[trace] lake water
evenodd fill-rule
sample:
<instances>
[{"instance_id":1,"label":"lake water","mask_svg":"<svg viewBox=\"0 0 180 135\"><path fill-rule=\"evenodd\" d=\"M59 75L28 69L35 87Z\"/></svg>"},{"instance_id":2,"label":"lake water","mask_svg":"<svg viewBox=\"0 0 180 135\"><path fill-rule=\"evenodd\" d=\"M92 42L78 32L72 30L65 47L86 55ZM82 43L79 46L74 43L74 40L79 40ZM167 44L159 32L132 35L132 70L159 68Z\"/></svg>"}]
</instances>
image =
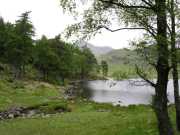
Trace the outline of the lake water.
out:
<instances>
[{"instance_id":1,"label":"lake water","mask_svg":"<svg viewBox=\"0 0 180 135\"><path fill-rule=\"evenodd\" d=\"M131 105L146 104L150 104L152 101L152 95L154 95L154 88L150 86L139 80L126 80L122 81L104 80L98 80L94 81L89 81L85 83L84 87L85 89L84 90L85 96L92 100L96 102L103 103L112 103L115 105L119 104L124 106ZM174 96L172 80L170 80L168 84L168 98L170 103L173 103L174 101Z\"/></svg>"}]
</instances>

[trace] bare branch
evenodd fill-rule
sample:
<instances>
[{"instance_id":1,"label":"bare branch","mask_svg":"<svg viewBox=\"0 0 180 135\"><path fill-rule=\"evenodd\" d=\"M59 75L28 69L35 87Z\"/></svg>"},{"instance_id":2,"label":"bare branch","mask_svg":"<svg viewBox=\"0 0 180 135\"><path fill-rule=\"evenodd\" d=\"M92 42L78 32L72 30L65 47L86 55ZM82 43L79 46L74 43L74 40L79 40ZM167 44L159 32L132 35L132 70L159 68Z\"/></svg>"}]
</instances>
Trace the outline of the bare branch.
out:
<instances>
[{"instance_id":1,"label":"bare branch","mask_svg":"<svg viewBox=\"0 0 180 135\"><path fill-rule=\"evenodd\" d=\"M101 1L103 3L105 3L117 6L122 8L129 9L133 8L142 9L148 9L153 10L153 8L152 7L139 5L136 6L123 4L118 2L115 2L111 0L98 0Z\"/></svg>"},{"instance_id":2,"label":"bare branch","mask_svg":"<svg viewBox=\"0 0 180 135\"><path fill-rule=\"evenodd\" d=\"M99 29L103 28L111 32L115 32L123 30L145 30L145 28L141 27L136 27L138 28L134 27L130 28L125 28L127 27L123 28L115 29L113 30L105 26L102 25L97 28Z\"/></svg>"},{"instance_id":3,"label":"bare branch","mask_svg":"<svg viewBox=\"0 0 180 135\"><path fill-rule=\"evenodd\" d=\"M145 81L151 85L152 87L156 87L156 84L150 80L148 79L147 78L145 74L141 71L140 70L136 64L136 71L139 76Z\"/></svg>"},{"instance_id":4,"label":"bare branch","mask_svg":"<svg viewBox=\"0 0 180 135\"><path fill-rule=\"evenodd\" d=\"M125 28L127 27L116 29L114 29L114 30L106 26L101 25L99 26L98 26L97 30L101 29L102 28L103 28L111 32L115 32L123 30L145 30L149 32L155 39L156 37L156 33L154 29L152 28L154 27L148 26L146 27L148 28L140 27L133 27Z\"/></svg>"},{"instance_id":5,"label":"bare branch","mask_svg":"<svg viewBox=\"0 0 180 135\"><path fill-rule=\"evenodd\" d=\"M171 36L172 32L172 31L169 25L167 23L167 28Z\"/></svg>"},{"instance_id":6,"label":"bare branch","mask_svg":"<svg viewBox=\"0 0 180 135\"><path fill-rule=\"evenodd\" d=\"M146 30L156 39L157 35L156 37L156 33L152 28L151 30L149 26Z\"/></svg>"},{"instance_id":7,"label":"bare branch","mask_svg":"<svg viewBox=\"0 0 180 135\"><path fill-rule=\"evenodd\" d=\"M153 8L152 2L151 4L150 2L145 0L144 0L140 0L150 7L152 7Z\"/></svg>"},{"instance_id":8,"label":"bare branch","mask_svg":"<svg viewBox=\"0 0 180 135\"><path fill-rule=\"evenodd\" d=\"M155 28L146 22L147 21L142 20L140 24L144 26L146 31L149 32L156 40L156 37L157 33Z\"/></svg>"}]
</instances>

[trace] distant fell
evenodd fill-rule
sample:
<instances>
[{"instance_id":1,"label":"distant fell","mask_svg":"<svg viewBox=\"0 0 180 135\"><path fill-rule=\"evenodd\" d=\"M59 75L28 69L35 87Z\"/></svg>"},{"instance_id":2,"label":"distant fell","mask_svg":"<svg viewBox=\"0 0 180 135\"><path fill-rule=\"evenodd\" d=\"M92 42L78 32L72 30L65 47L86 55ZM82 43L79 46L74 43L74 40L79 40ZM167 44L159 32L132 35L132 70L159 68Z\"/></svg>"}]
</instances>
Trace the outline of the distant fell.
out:
<instances>
[{"instance_id":1,"label":"distant fell","mask_svg":"<svg viewBox=\"0 0 180 135\"><path fill-rule=\"evenodd\" d=\"M85 41L80 41L77 43L79 46L80 47L84 47L85 46L91 50L92 52L96 57L102 55L106 54L114 50L113 48L106 46L100 46L102 47L94 45L89 43Z\"/></svg>"}]
</instances>

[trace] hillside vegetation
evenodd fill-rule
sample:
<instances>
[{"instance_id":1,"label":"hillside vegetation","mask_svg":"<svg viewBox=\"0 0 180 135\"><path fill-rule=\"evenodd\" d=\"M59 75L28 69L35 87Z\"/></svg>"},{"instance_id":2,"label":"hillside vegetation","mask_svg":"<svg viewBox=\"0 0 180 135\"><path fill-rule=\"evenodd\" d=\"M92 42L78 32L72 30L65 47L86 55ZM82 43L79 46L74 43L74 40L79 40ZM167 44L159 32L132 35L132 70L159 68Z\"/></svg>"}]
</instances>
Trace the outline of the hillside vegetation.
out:
<instances>
[{"instance_id":1,"label":"hillside vegetation","mask_svg":"<svg viewBox=\"0 0 180 135\"><path fill-rule=\"evenodd\" d=\"M113 74L116 74L117 76L117 72L123 74L121 75L122 77L124 76L125 78L134 77L136 76L135 65L136 64L141 63L140 57L137 54L137 52L129 49L117 49L119 50L114 50L104 55L100 55L102 56L98 57L98 61L102 61L103 60L107 61L107 62L109 66L109 76L113 76Z\"/></svg>"}]
</instances>

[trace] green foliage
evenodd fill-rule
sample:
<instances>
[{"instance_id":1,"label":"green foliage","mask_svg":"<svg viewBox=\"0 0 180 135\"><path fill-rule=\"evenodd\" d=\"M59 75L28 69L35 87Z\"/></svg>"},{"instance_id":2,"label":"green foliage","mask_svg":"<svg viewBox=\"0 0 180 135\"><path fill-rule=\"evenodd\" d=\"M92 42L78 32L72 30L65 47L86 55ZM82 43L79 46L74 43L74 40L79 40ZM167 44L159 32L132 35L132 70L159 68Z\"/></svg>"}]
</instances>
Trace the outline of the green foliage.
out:
<instances>
[{"instance_id":1,"label":"green foliage","mask_svg":"<svg viewBox=\"0 0 180 135\"><path fill-rule=\"evenodd\" d=\"M0 56L1 60L3 59L1 58L4 54L5 50L6 36L8 35L6 35L5 24L3 18L0 18L0 38L1 36L0 41Z\"/></svg>"},{"instance_id":2,"label":"green foliage","mask_svg":"<svg viewBox=\"0 0 180 135\"><path fill-rule=\"evenodd\" d=\"M112 76L114 78L117 80L128 79L129 78L128 73L129 72L123 71L117 71L113 73Z\"/></svg>"},{"instance_id":3,"label":"green foliage","mask_svg":"<svg viewBox=\"0 0 180 135\"><path fill-rule=\"evenodd\" d=\"M59 35L51 39L44 36L39 40L34 41L32 38L35 32L32 24L29 17L30 12L25 12L19 17L21 18L14 23L16 24L7 23L0 17L0 36L3 38L0 38L0 62L10 67L9 72L13 74L13 77L20 79L27 77L27 78L36 79L36 80L40 79L54 83L63 84L65 83L65 79L75 79L86 78L90 77L92 73L96 72L97 62L95 57L88 48L80 48L73 44L67 43L63 41ZM2 71L4 66L2 66Z\"/></svg>"},{"instance_id":4,"label":"green foliage","mask_svg":"<svg viewBox=\"0 0 180 135\"><path fill-rule=\"evenodd\" d=\"M21 77L25 72L25 65L28 65L32 60L32 53L33 43L32 36L34 35L34 31L33 26L30 21L29 18L29 13L31 12L26 12L21 15L19 21L18 19L14 25L9 23L4 23L2 19L1 18L0 29L0 34L4 35L1 37L3 37L0 42L0 46L3 52L0 57L1 57L2 62L4 62L10 64L14 69L15 73L15 77Z\"/></svg>"},{"instance_id":5,"label":"green foliage","mask_svg":"<svg viewBox=\"0 0 180 135\"><path fill-rule=\"evenodd\" d=\"M42 104L36 106L36 108L40 110L42 112L51 114L52 113L57 113L59 110L59 112L62 111L62 112L66 111L70 111L70 108L69 110L67 102L62 100L62 101L57 100L53 100L53 101L46 102Z\"/></svg>"},{"instance_id":6,"label":"green foliage","mask_svg":"<svg viewBox=\"0 0 180 135\"><path fill-rule=\"evenodd\" d=\"M95 71L96 73L96 69L97 61L95 57L92 53L89 48L85 47L83 48L82 49L82 56L81 61L82 59L81 64L81 78L87 77L91 71Z\"/></svg>"},{"instance_id":7,"label":"green foliage","mask_svg":"<svg viewBox=\"0 0 180 135\"><path fill-rule=\"evenodd\" d=\"M54 52L50 46L49 43L48 39L44 36L43 36L41 40L38 41L36 45L34 50L35 50L34 64L37 69L41 72L42 72L43 76L44 81L45 80L48 80L49 72L54 71L52 70L58 66L58 57Z\"/></svg>"},{"instance_id":8,"label":"green foliage","mask_svg":"<svg viewBox=\"0 0 180 135\"><path fill-rule=\"evenodd\" d=\"M99 61L103 61L103 60L107 61L108 65L109 76L110 76L116 79L125 79L131 77L137 77L135 69L135 64L136 64L140 65L138 64L142 63L142 62L139 57L135 50L125 49L117 49L119 50L114 50L106 54L99 57L98 60Z\"/></svg>"},{"instance_id":9,"label":"green foliage","mask_svg":"<svg viewBox=\"0 0 180 135\"><path fill-rule=\"evenodd\" d=\"M34 62L35 67L40 71L43 76L43 80L47 81L54 80L62 81L64 84L64 80L67 78L71 79L76 78L81 78L88 77L90 73L95 71L96 66L97 62L95 57L88 48L84 48L80 49L74 45L66 43L61 40L59 36L57 36L53 39L47 39L44 35L37 43L35 47L35 51Z\"/></svg>"},{"instance_id":10,"label":"green foliage","mask_svg":"<svg viewBox=\"0 0 180 135\"><path fill-rule=\"evenodd\" d=\"M102 60L101 63L102 72L103 76L107 76L108 74L108 65L106 61Z\"/></svg>"}]
</instances>

